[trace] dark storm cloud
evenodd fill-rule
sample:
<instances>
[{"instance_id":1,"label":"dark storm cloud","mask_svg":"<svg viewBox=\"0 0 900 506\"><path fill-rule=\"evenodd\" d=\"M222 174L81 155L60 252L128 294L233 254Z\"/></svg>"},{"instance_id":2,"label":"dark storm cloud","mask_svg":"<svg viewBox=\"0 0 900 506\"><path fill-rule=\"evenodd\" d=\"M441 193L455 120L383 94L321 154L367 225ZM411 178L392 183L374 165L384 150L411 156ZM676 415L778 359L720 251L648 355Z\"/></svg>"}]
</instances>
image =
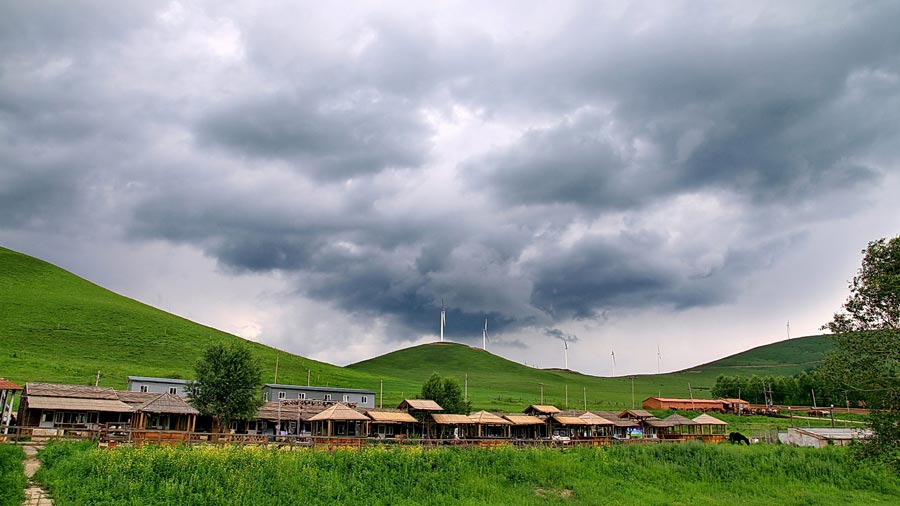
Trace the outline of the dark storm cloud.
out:
<instances>
[{"instance_id":1,"label":"dark storm cloud","mask_svg":"<svg viewBox=\"0 0 900 506\"><path fill-rule=\"evenodd\" d=\"M472 13L443 23L417 15L320 12L303 22L284 15L280 6L171 9L166 15L99 3L5 4L0 31L0 229L23 229L76 221L87 231L101 222L133 241L159 240L198 248L230 273L279 273L294 282L298 294L328 303L343 313L389 319L388 339L437 331L437 313L442 297L448 304L448 335L477 342L485 317L498 335L517 328L545 329L546 338L569 339L559 325L572 319L603 319L608 312L660 307L681 310L733 301L743 282L768 263L796 231L835 201L862 201L897 163L900 58L899 3L781 6L632 4L613 10L587 4L553 10L554 22L529 26L512 12L500 12L501 26L478 25ZM507 134L437 146L454 126ZM454 125L458 107L475 120Z\"/></svg>"},{"instance_id":2,"label":"dark storm cloud","mask_svg":"<svg viewBox=\"0 0 900 506\"><path fill-rule=\"evenodd\" d=\"M570 203L600 209L627 209L658 198L705 188L725 189L758 201L813 198L817 193L875 184L880 172L859 159L884 145L884 133L898 128L896 114L882 114L886 103L897 104L897 90L887 91L899 70L900 34L889 27L900 14L897 5L880 4L828 19L816 30L768 26L766 17L746 26L731 27L728 19L709 18L706 13L641 34L624 34L621 27L610 27L614 32L580 30L596 19L590 16L572 21L574 37L562 39L546 60L545 79L532 79L535 95L541 92L558 97L555 107L565 119L525 133L518 142L470 164L472 188L486 188L510 204ZM592 38L616 38L616 44L589 50Z\"/></svg>"},{"instance_id":3,"label":"dark storm cloud","mask_svg":"<svg viewBox=\"0 0 900 506\"><path fill-rule=\"evenodd\" d=\"M543 332L547 336L552 338L561 340L565 342L577 342L578 338L576 335L567 333L557 328L545 328Z\"/></svg>"},{"instance_id":4,"label":"dark storm cloud","mask_svg":"<svg viewBox=\"0 0 900 506\"><path fill-rule=\"evenodd\" d=\"M320 179L342 179L392 168L418 167L427 159L429 129L412 106L403 98L382 96L377 90L349 90L341 97L296 97L289 93L263 98L252 98L229 104L207 115L198 124L198 136L202 142L216 144L256 157L272 159L286 159L299 170Z\"/></svg>"}]
</instances>

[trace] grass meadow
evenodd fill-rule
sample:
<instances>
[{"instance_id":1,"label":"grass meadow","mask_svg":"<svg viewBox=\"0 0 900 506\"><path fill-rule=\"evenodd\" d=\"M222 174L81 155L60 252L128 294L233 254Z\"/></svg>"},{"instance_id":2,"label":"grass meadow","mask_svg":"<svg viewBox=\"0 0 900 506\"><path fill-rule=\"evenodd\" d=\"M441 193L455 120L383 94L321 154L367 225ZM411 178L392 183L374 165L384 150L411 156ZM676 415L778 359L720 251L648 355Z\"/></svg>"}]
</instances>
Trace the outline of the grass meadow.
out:
<instances>
[{"instance_id":1,"label":"grass meadow","mask_svg":"<svg viewBox=\"0 0 900 506\"><path fill-rule=\"evenodd\" d=\"M329 452L311 450L285 451L256 448L153 447L101 449L85 443L49 445L41 454L43 465L36 477L52 494L56 505L272 505L319 504L378 505L593 504L640 505L673 504L716 505L721 504L766 505L897 504L900 500L900 479L883 466L857 462L845 448L808 449L774 445L737 446L692 444L672 445L631 445L608 448L546 449L371 449Z\"/></svg>"},{"instance_id":2,"label":"grass meadow","mask_svg":"<svg viewBox=\"0 0 900 506\"><path fill-rule=\"evenodd\" d=\"M16 446L8 445L0 445L0 506L21 506L24 500L24 492L27 482L24 472L23 462L25 458L25 454L22 449Z\"/></svg>"}]
</instances>

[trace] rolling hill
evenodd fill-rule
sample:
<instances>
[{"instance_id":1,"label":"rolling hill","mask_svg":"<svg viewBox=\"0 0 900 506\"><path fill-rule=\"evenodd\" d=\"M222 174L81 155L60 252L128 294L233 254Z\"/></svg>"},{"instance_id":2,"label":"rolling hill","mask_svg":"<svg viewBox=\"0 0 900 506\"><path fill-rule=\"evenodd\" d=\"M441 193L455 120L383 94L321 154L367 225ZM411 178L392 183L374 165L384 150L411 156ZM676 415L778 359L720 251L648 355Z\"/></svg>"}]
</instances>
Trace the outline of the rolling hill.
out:
<instances>
[{"instance_id":1,"label":"rolling hill","mask_svg":"<svg viewBox=\"0 0 900 506\"><path fill-rule=\"evenodd\" d=\"M0 247L0 375L18 382L41 381L93 384L98 369L101 373L100 385L123 388L128 375L192 378L193 366L206 346L215 343L245 343L264 366L264 382L273 381L276 350L190 321L114 293L44 261ZM435 371L468 382L468 395L477 409L516 411L541 400L542 384L545 403L573 407L603 408L631 406L632 396L637 403L651 395L686 397L692 392L698 398L706 397L718 374L794 374L814 367L831 344L826 336L812 336L764 346L676 373L609 378L590 376L571 371L535 369L465 345L450 343L433 343L404 349L345 367L339 367L283 352L279 354L279 383L305 384L308 370L313 384L373 389L377 393L383 384L385 406L395 405L403 398L414 397L427 377Z\"/></svg>"},{"instance_id":2,"label":"rolling hill","mask_svg":"<svg viewBox=\"0 0 900 506\"><path fill-rule=\"evenodd\" d=\"M94 384L97 372L101 372L100 385L124 388L127 375L135 375L189 378L193 377L193 367L205 347L215 343L245 343L264 367L264 381L273 381L276 350L176 316L114 293L41 260L0 247L0 375L17 382L40 381ZM314 382L335 386L355 386L361 388L374 388L379 383L367 374L281 352L279 358L279 382L306 383L308 371Z\"/></svg>"}]
</instances>

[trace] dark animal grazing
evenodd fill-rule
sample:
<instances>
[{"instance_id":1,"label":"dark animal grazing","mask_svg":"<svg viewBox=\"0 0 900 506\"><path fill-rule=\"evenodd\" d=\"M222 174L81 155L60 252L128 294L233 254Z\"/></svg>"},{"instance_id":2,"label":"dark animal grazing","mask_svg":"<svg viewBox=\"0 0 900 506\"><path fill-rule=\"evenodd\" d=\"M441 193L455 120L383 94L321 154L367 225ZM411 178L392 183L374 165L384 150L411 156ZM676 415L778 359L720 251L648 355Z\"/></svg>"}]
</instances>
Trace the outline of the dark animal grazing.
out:
<instances>
[{"instance_id":1,"label":"dark animal grazing","mask_svg":"<svg viewBox=\"0 0 900 506\"><path fill-rule=\"evenodd\" d=\"M731 432L728 437L728 440L732 443L736 443L740 445L742 443L747 443L745 444L750 445L749 439L743 435L737 432Z\"/></svg>"}]
</instances>

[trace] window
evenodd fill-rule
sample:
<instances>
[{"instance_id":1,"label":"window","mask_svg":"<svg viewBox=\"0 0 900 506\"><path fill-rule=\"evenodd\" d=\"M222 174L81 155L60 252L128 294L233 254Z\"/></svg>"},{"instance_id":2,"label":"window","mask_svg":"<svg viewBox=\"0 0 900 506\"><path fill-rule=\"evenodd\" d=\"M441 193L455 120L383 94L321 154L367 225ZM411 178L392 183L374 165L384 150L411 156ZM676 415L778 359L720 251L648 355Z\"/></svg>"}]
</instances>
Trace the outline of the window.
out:
<instances>
[{"instance_id":1,"label":"window","mask_svg":"<svg viewBox=\"0 0 900 506\"><path fill-rule=\"evenodd\" d=\"M177 395L177 387L170 387L169 389L169 393L173 395Z\"/></svg>"},{"instance_id":2,"label":"window","mask_svg":"<svg viewBox=\"0 0 900 506\"><path fill-rule=\"evenodd\" d=\"M332 399L332 395L330 394L325 394L324 396L324 400L327 401L331 401Z\"/></svg>"},{"instance_id":3,"label":"window","mask_svg":"<svg viewBox=\"0 0 900 506\"><path fill-rule=\"evenodd\" d=\"M267 390L265 393L264 391L263 398L264 402L268 402L269 400L269 393Z\"/></svg>"},{"instance_id":4,"label":"window","mask_svg":"<svg viewBox=\"0 0 900 506\"><path fill-rule=\"evenodd\" d=\"M302 393L298 393L298 399L303 400L307 399L306 398L306 393L304 392L300 392Z\"/></svg>"},{"instance_id":5,"label":"window","mask_svg":"<svg viewBox=\"0 0 900 506\"><path fill-rule=\"evenodd\" d=\"M140 392L145 393L149 392L148 391L148 386L146 385L141 385L140 388Z\"/></svg>"},{"instance_id":6,"label":"window","mask_svg":"<svg viewBox=\"0 0 900 506\"><path fill-rule=\"evenodd\" d=\"M347 394L344 394L342 399L344 403L345 403L349 402L350 398L351 397Z\"/></svg>"},{"instance_id":7,"label":"window","mask_svg":"<svg viewBox=\"0 0 900 506\"><path fill-rule=\"evenodd\" d=\"M285 399L286 398L286 394L284 391L280 391L279 393L278 391L278 399L281 400Z\"/></svg>"},{"instance_id":8,"label":"window","mask_svg":"<svg viewBox=\"0 0 900 506\"><path fill-rule=\"evenodd\" d=\"M367 396L361 396L361 402L362 404L366 404L368 401L368 400Z\"/></svg>"}]
</instances>

